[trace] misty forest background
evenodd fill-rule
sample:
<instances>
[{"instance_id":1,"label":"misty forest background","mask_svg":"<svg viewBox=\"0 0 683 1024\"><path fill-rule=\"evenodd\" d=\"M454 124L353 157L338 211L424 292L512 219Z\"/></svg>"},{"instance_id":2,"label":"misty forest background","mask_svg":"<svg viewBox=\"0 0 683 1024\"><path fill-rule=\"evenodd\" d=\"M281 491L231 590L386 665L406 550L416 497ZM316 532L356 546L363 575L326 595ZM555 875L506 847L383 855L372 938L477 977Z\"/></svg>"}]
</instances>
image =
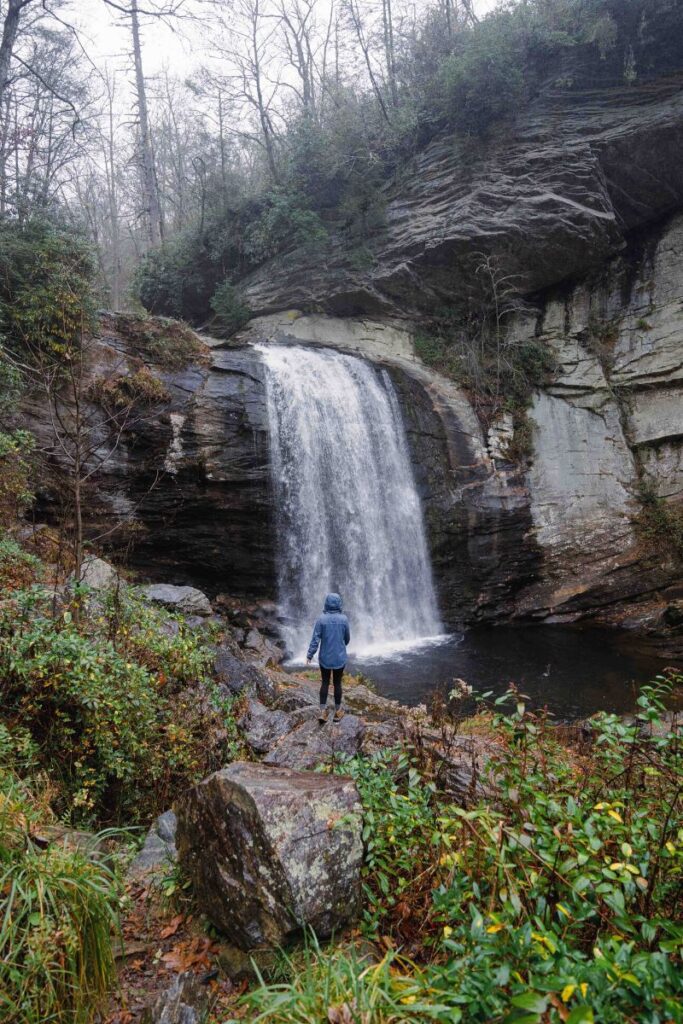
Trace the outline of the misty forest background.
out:
<instances>
[{"instance_id":1,"label":"misty forest background","mask_svg":"<svg viewBox=\"0 0 683 1024\"><path fill-rule=\"evenodd\" d=\"M303 246L322 249L340 238L360 268L370 258L366 242L382 230L385 187L417 149L443 129L456 130L476 146L529 103L560 55L580 43L594 44L603 58L618 50L620 27L648 14L637 0L537 0L504 4L480 19L473 0L233 0L152 0L148 2L97 0L88 4L88 16L117 27L116 41L128 39L126 54L91 56L88 35L78 29L82 5L64 0L10 0L5 9L0 56L0 203L7 296L22 286L19 261L35 272L25 247L36 247L48 259L74 264L93 282L98 306L127 309L141 301L149 310L199 323L216 314L221 328L230 331L249 315L239 294L239 280L273 256ZM180 75L169 68L146 75L148 59L157 67L162 26L182 37L193 53ZM661 55L636 69L627 50L617 70L606 60L603 85L618 85L662 71ZM12 252L12 238L21 238L23 255Z\"/></svg>"}]
</instances>

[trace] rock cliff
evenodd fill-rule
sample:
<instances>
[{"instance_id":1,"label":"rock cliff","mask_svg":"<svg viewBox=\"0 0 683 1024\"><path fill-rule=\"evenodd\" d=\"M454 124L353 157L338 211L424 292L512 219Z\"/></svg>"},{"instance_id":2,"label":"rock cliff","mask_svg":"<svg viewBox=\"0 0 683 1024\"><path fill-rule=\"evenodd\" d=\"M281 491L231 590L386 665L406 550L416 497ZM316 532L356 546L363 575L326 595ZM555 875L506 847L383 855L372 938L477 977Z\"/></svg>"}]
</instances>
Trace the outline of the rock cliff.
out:
<instances>
[{"instance_id":1,"label":"rock cliff","mask_svg":"<svg viewBox=\"0 0 683 1024\"><path fill-rule=\"evenodd\" d=\"M679 41L664 75L626 85L618 68L591 67L590 55L573 54L570 66L561 66L514 125L499 127L487 141L445 135L434 140L403 169L399 181L386 189L385 229L365 243L365 269L356 270L354 256L337 237L322 254L294 253L268 264L242 283L250 307L260 315L295 307L335 315L418 317L465 300L473 288L474 270L483 253L497 257L504 272L515 276L521 291L529 295L571 278L581 277L624 249L632 232L664 217L683 206L683 44ZM595 87L596 73L609 84Z\"/></svg>"},{"instance_id":2,"label":"rock cliff","mask_svg":"<svg viewBox=\"0 0 683 1024\"><path fill-rule=\"evenodd\" d=\"M340 347L388 367L399 393L427 522L442 610L448 624L516 616L558 619L590 614L660 629L662 608L681 601L680 568L671 543L654 543L635 528L644 496L679 515L683 487L683 41L675 37L656 42L667 62L627 86L608 66L597 83L562 66L515 124L484 143L440 137L428 145L387 191L386 227L371 243L371 265L361 272L338 239L324 253L296 253L270 264L243 283L250 305L260 314L238 338L214 344L180 371L150 364L169 394L125 433L87 508L92 534L123 522L107 542L130 551L133 564L157 577L260 599L274 596L276 558L263 370L252 342L293 341ZM533 338L553 351L557 368L551 381L534 395L528 414L530 456L515 462L508 457L509 424L504 419L486 432L466 391L423 366L414 351L413 332L438 306L468 303L480 254L495 255L503 272L513 274L527 305L510 326L506 345ZM92 372L101 376L138 365L119 317L105 317Z\"/></svg>"}]
</instances>

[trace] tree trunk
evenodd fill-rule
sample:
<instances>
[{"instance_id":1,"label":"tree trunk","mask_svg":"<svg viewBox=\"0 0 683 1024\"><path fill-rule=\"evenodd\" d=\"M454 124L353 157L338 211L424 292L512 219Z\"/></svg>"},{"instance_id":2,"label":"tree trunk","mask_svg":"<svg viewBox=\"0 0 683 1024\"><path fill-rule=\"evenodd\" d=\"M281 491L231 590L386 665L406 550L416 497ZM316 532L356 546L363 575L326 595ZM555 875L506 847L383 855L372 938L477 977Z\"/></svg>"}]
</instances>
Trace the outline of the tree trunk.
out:
<instances>
[{"instance_id":1,"label":"tree trunk","mask_svg":"<svg viewBox=\"0 0 683 1024\"><path fill-rule=\"evenodd\" d=\"M384 41L389 89L393 106L398 106L398 98L396 80L395 61L393 31L393 17L391 5L391 0L383 0L382 7Z\"/></svg>"},{"instance_id":2,"label":"tree trunk","mask_svg":"<svg viewBox=\"0 0 683 1024\"><path fill-rule=\"evenodd\" d=\"M262 76L258 36L258 26L260 14L259 4L257 2L252 10L251 21L251 36L252 58L254 74L254 84L256 92L258 113L268 165L273 182L279 185L279 179L275 155L275 149L270 119L264 98L262 84Z\"/></svg>"},{"instance_id":3,"label":"tree trunk","mask_svg":"<svg viewBox=\"0 0 683 1024\"><path fill-rule=\"evenodd\" d=\"M145 80L143 71L137 0L131 0L130 13L137 98L140 136L140 162L143 196L147 217L148 238L152 246L159 245L163 237L163 226L149 120Z\"/></svg>"},{"instance_id":4,"label":"tree trunk","mask_svg":"<svg viewBox=\"0 0 683 1024\"><path fill-rule=\"evenodd\" d=\"M219 90L218 97L218 113L221 169L221 179L223 202L225 204L227 200L227 162L224 123L223 101L221 92Z\"/></svg>"},{"instance_id":5,"label":"tree trunk","mask_svg":"<svg viewBox=\"0 0 683 1024\"><path fill-rule=\"evenodd\" d=\"M5 16L0 44L0 110L2 107L4 95L10 77L10 66L19 27L21 12L33 0L8 0L7 12Z\"/></svg>"}]
</instances>

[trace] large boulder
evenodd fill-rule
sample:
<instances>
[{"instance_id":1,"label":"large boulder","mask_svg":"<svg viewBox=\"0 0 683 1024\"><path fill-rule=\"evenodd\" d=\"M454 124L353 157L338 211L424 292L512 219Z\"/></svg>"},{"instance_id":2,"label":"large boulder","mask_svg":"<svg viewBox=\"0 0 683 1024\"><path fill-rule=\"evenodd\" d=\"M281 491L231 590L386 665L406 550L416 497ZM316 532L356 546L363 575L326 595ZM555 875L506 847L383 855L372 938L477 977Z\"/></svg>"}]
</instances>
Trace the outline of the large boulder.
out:
<instances>
[{"instance_id":1,"label":"large boulder","mask_svg":"<svg viewBox=\"0 0 683 1024\"><path fill-rule=\"evenodd\" d=\"M359 907L362 854L361 807L355 784L347 777L302 772L237 761L188 790L179 801L177 841L180 862L191 878L197 905L220 931L241 949L281 945L309 926L320 937L327 937L354 919Z\"/></svg>"},{"instance_id":2,"label":"large boulder","mask_svg":"<svg viewBox=\"0 0 683 1024\"><path fill-rule=\"evenodd\" d=\"M269 709L259 701L249 698L245 712L239 720L239 724L243 731L245 741L256 754L265 754L284 736L295 727L287 713L279 710Z\"/></svg>"},{"instance_id":3,"label":"large boulder","mask_svg":"<svg viewBox=\"0 0 683 1024\"><path fill-rule=\"evenodd\" d=\"M208 616L212 614L212 607L208 597L201 591L191 586L176 586L168 584L154 584L141 587L141 594L146 600L160 605L168 609L190 615Z\"/></svg>"},{"instance_id":4,"label":"large boulder","mask_svg":"<svg viewBox=\"0 0 683 1024\"><path fill-rule=\"evenodd\" d=\"M114 588L120 580L117 571L109 562L94 555L84 558L82 563L79 582L94 591L105 591ZM72 582L76 583L76 578L72 575Z\"/></svg>"},{"instance_id":5,"label":"large boulder","mask_svg":"<svg viewBox=\"0 0 683 1024\"><path fill-rule=\"evenodd\" d=\"M254 628L249 628L244 635L243 648L245 656L251 659L258 665L265 666L269 663L276 665L280 664L285 658L285 652L282 646L266 637L258 630Z\"/></svg>"}]
</instances>

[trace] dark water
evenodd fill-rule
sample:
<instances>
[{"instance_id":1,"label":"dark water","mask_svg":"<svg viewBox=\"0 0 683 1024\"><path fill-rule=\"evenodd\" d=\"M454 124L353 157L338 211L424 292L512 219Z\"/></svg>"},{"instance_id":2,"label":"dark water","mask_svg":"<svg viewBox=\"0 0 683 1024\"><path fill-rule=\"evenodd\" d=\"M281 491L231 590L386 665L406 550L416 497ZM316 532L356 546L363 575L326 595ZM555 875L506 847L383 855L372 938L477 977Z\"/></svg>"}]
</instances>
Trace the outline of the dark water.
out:
<instances>
[{"instance_id":1,"label":"dark water","mask_svg":"<svg viewBox=\"0 0 683 1024\"><path fill-rule=\"evenodd\" d=\"M479 692L491 690L497 695L503 693L511 681L530 697L532 706L546 706L561 721L586 717L600 710L627 713L634 709L638 685L650 680L672 662L661 658L641 642L616 631L597 628L534 625L523 627L481 627L415 648L384 656L349 659L348 671L362 674L373 681L378 693L410 705L427 702L436 688L451 689L453 678L462 678Z\"/></svg>"}]
</instances>

